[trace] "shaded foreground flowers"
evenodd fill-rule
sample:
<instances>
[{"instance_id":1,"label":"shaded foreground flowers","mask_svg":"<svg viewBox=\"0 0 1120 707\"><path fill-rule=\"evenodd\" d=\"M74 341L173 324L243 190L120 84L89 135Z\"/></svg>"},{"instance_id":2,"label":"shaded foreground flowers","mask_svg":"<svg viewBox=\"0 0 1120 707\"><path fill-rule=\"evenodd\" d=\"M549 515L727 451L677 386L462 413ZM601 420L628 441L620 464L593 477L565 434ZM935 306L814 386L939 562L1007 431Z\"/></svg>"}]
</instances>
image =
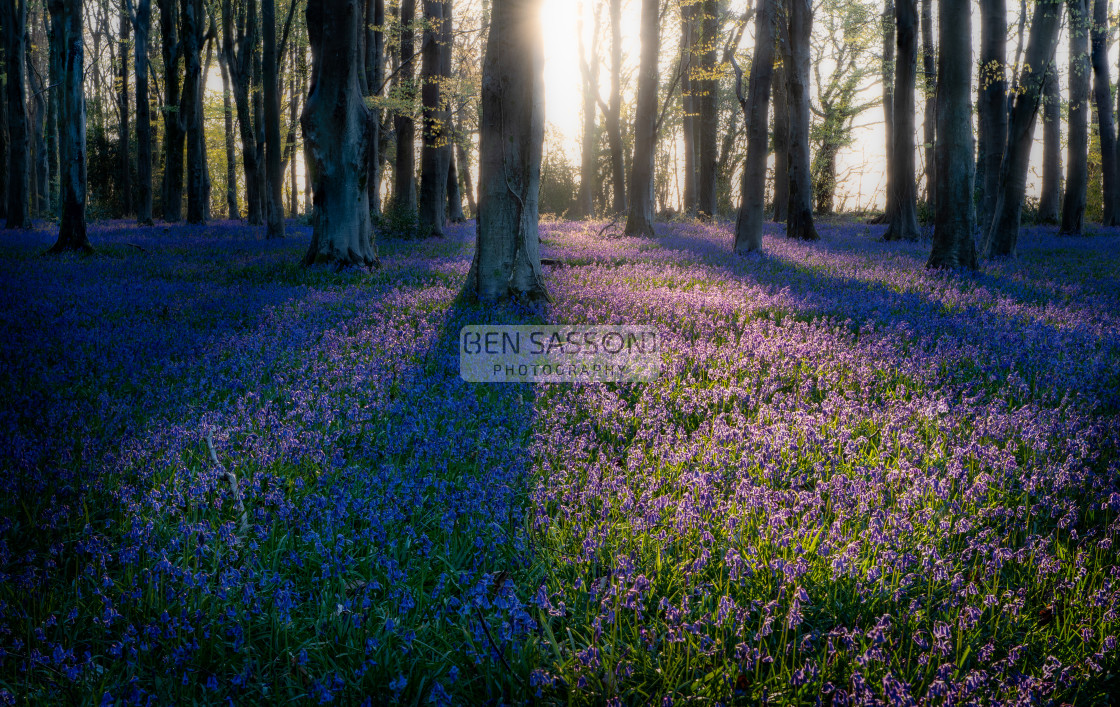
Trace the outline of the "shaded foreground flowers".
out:
<instances>
[{"instance_id":1,"label":"shaded foreground flowers","mask_svg":"<svg viewBox=\"0 0 1120 707\"><path fill-rule=\"evenodd\" d=\"M307 232L278 245L237 224L144 229L113 222L90 232L100 256L38 259L49 233L3 234L0 321L0 701L384 702L685 701L866 704L1103 701L1117 686L1117 564L1120 283L1116 234L1074 241L1028 231L1022 259L976 276L926 271L923 245L877 243L864 227L823 227L821 244L805 245L768 235L763 257L733 258L726 226L670 225L655 239L599 239L594 225L559 223L541 229L555 303L549 310L487 312L455 300L470 262L469 226L445 241L386 247L380 273L340 275L296 267ZM457 334L465 324L516 321L656 324L668 340L665 377L653 385L477 387L458 380ZM207 456L205 433L212 432L221 462L239 477L251 527L242 535L229 486Z\"/></svg>"}]
</instances>

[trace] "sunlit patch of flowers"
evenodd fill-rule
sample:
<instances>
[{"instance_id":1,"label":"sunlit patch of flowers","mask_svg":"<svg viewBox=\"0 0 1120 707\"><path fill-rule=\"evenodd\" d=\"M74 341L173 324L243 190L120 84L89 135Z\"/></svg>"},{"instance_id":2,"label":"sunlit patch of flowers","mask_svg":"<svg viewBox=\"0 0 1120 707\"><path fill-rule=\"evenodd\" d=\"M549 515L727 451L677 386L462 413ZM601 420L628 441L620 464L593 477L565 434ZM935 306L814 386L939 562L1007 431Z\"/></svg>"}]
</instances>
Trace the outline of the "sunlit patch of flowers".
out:
<instances>
[{"instance_id":1,"label":"sunlit patch of flowers","mask_svg":"<svg viewBox=\"0 0 1120 707\"><path fill-rule=\"evenodd\" d=\"M788 243L773 226L760 256L735 258L727 225L667 224L656 239L620 239L600 224L552 223L541 229L552 306L542 309L482 310L456 299L470 263L473 226L456 227L445 242L382 244L383 268L373 274L302 270L296 265L310 234L294 225L282 244L233 222L197 228L106 223L90 229L99 255L40 259L52 234L3 232L0 252L0 701L409 703L770 701L843 704L1079 701L1101 700L1117 687L1120 394L1120 241L1114 232L1075 241L1026 230L1020 259L973 275L925 271L926 244L881 244L866 226L824 226L820 244ZM531 321L656 324L668 341L663 379L650 385L474 386L458 379L457 336L467 323ZM220 465L237 476L249 524L243 533L231 485L208 455L206 435L212 435Z\"/></svg>"}]
</instances>

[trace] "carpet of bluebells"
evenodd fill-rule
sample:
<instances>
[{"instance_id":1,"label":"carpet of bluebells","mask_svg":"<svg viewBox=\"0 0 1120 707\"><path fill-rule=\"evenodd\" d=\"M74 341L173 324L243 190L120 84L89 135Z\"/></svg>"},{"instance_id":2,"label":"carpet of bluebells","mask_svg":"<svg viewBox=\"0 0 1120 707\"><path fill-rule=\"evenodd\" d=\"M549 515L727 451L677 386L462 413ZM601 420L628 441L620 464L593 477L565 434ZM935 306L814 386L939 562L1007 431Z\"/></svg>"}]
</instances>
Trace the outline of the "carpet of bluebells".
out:
<instances>
[{"instance_id":1,"label":"carpet of bluebells","mask_svg":"<svg viewBox=\"0 0 1120 707\"><path fill-rule=\"evenodd\" d=\"M239 224L140 228L120 221L90 228L97 255L45 258L51 229L0 235L0 704L287 703L852 704L1107 704L1120 690L1120 231L1064 240L1045 230L1025 230L1015 262L987 263L981 275L926 271L927 244L881 243L879 226L824 224L819 244L790 242L772 225L761 256L734 258L727 225L665 224L656 239L625 239L599 224L550 223L541 228L551 306L484 310L459 298L472 253L473 226L458 227L443 241L381 244L383 267L374 273L299 268L310 233L293 223L282 243ZM458 378L457 336L467 323L655 324L666 338L665 373L656 384L469 385ZM237 476L250 523L244 531L224 468Z\"/></svg>"}]
</instances>

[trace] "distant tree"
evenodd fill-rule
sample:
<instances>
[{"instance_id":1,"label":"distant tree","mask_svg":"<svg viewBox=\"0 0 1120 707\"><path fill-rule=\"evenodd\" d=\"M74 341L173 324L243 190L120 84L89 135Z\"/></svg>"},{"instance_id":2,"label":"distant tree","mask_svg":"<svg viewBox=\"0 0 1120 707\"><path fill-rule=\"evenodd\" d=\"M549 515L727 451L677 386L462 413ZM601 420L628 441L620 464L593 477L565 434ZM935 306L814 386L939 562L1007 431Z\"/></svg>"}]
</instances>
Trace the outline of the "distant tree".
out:
<instances>
[{"instance_id":1,"label":"distant tree","mask_svg":"<svg viewBox=\"0 0 1120 707\"><path fill-rule=\"evenodd\" d=\"M400 0L400 38L399 67L397 71L398 95L405 108L397 112L395 119L396 145L394 208L403 213L414 214L417 209L417 195L415 169L415 122L412 112L416 94L414 65L416 57L415 46L415 20L416 0Z\"/></svg>"},{"instance_id":2,"label":"distant tree","mask_svg":"<svg viewBox=\"0 0 1120 707\"><path fill-rule=\"evenodd\" d=\"M149 226L152 222L152 143L149 86L149 40L151 25L151 0L135 0L135 7L132 0L126 0L127 15L132 25L134 37L133 45L134 53L133 65L136 89L136 136L137 154L136 217L139 224Z\"/></svg>"},{"instance_id":3,"label":"distant tree","mask_svg":"<svg viewBox=\"0 0 1120 707\"><path fill-rule=\"evenodd\" d=\"M51 51L57 53L61 73L59 122L60 126L61 194L61 220L58 239L49 252L56 253L74 250L92 252L86 228L87 173L86 160L86 106L84 92L84 69L83 4L81 0L50 0L49 9L52 19Z\"/></svg>"},{"instance_id":4,"label":"distant tree","mask_svg":"<svg viewBox=\"0 0 1120 707\"><path fill-rule=\"evenodd\" d=\"M610 167L613 198L612 212L616 215L626 214L626 185L624 147L621 116L622 104L622 0L608 0L611 31L611 55L609 103L599 100L604 116L604 127L610 152Z\"/></svg>"},{"instance_id":5,"label":"distant tree","mask_svg":"<svg viewBox=\"0 0 1120 707\"><path fill-rule=\"evenodd\" d=\"M218 56L222 83L223 111L223 133L226 162L226 198L228 219L240 219L240 213L237 196L237 172L233 106L232 101L231 83L224 51L220 51Z\"/></svg>"},{"instance_id":6,"label":"distant tree","mask_svg":"<svg viewBox=\"0 0 1120 707\"><path fill-rule=\"evenodd\" d=\"M1008 147L1001 170L1000 183L993 220L984 249L990 256L1005 257L1014 255L1021 222L1021 214L1034 129L1049 66L1053 61L1061 15L1061 0L1037 0L1029 37L1009 128Z\"/></svg>"},{"instance_id":7,"label":"distant tree","mask_svg":"<svg viewBox=\"0 0 1120 707\"><path fill-rule=\"evenodd\" d=\"M161 45L164 72L162 109L164 126L163 145L164 169L161 191L161 204L164 221L175 222L182 220L183 172L184 168L183 159L186 134L181 108L181 78L183 70L180 64L183 48L179 35L180 21L179 0L156 0L160 10L160 23Z\"/></svg>"},{"instance_id":8,"label":"distant tree","mask_svg":"<svg viewBox=\"0 0 1120 707\"><path fill-rule=\"evenodd\" d=\"M0 219L7 219L7 211L9 179L9 145L8 106L6 78L0 77ZM7 28L10 21L7 15L10 3L4 2L0 7L0 66L6 75L7 68L6 47L8 40L8 33Z\"/></svg>"},{"instance_id":9,"label":"distant tree","mask_svg":"<svg viewBox=\"0 0 1120 707\"><path fill-rule=\"evenodd\" d=\"M703 218L714 218L718 213L719 83L719 69L717 51L722 25L719 0L700 0L701 15L700 22L701 31L698 76L693 75L693 92L696 97L698 117L697 136L697 212ZM807 34L804 38L807 46L809 38Z\"/></svg>"},{"instance_id":10,"label":"distant tree","mask_svg":"<svg viewBox=\"0 0 1120 707\"><path fill-rule=\"evenodd\" d=\"M643 0L641 16L641 52L635 113L634 136L634 153L631 168L629 211L625 231L627 235L654 235L654 166L658 112L658 64L660 49L660 0Z\"/></svg>"},{"instance_id":11,"label":"distant tree","mask_svg":"<svg viewBox=\"0 0 1120 707\"><path fill-rule=\"evenodd\" d=\"M312 240L304 260L305 265L328 261L338 266L373 266L378 262L370 214L366 184L373 118L363 99L359 78L358 24L354 19L361 16L359 0L308 0L305 13L312 56L311 84L301 119L310 179L313 186L312 213Z\"/></svg>"},{"instance_id":12,"label":"distant tree","mask_svg":"<svg viewBox=\"0 0 1120 707\"><path fill-rule=\"evenodd\" d=\"M467 283L467 290L481 301L547 298L539 255L538 202L544 133L543 56L539 22L540 0L492 0L491 18L483 67L480 126L478 239Z\"/></svg>"},{"instance_id":13,"label":"distant tree","mask_svg":"<svg viewBox=\"0 0 1120 707\"><path fill-rule=\"evenodd\" d=\"M595 210L594 196L598 189L598 154L599 130L597 118L598 108L600 50L599 40L601 20L600 4L595 2L594 20L591 45L589 54L585 45L583 24L585 6L581 1L578 25L578 51L583 93L583 116L580 184L574 217L581 219L593 218Z\"/></svg>"},{"instance_id":14,"label":"distant tree","mask_svg":"<svg viewBox=\"0 0 1120 707\"><path fill-rule=\"evenodd\" d=\"M755 19L755 43L747 97L742 97L742 72L736 63L737 89L745 115L748 139L747 154L742 177L741 203L736 225L735 253L743 254L761 249L765 205L766 165L768 146L768 109L774 62L776 7L778 0L760 0Z\"/></svg>"},{"instance_id":15,"label":"distant tree","mask_svg":"<svg viewBox=\"0 0 1120 707\"><path fill-rule=\"evenodd\" d=\"M284 238L284 209L282 193L283 177L283 165L280 123L280 92L275 12L275 0L262 0L262 30L263 38L262 69L266 158L266 177L267 191L264 199L267 223L266 235L269 239Z\"/></svg>"},{"instance_id":16,"label":"distant tree","mask_svg":"<svg viewBox=\"0 0 1120 707\"><path fill-rule=\"evenodd\" d=\"M937 137L935 162L938 178L936 189L938 196L935 210L933 247L927 266L938 268L977 268L977 254L973 236L974 228L972 203L973 141L971 117L971 86L972 38L969 0L939 0L939 10L941 18L954 18L953 22L943 21L938 28L939 46L937 78Z\"/></svg>"},{"instance_id":17,"label":"distant tree","mask_svg":"<svg viewBox=\"0 0 1120 707\"><path fill-rule=\"evenodd\" d=\"M450 161L450 112L445 91L449 83L449 59L451 48L445 24L450 18L450 4L441 0L423 0L425 28L421 52L422 60L421 70L422 138L420 187L418 197L418 217L421 236L443 237L446 220L447 184Z\"/></svg>"},{"instance_id":18,"label":"distant tree","mask_svg":"<svg viewBox=\"0 0 1120 707\"><path fill-rule=\"evenodd\" d=\"M889 196L889 224L884 240L915 240L921 235L917 219L917 204L915 158L915 90L917 58L917 35L918 23L917 0L895 0L895 13L897 32L897 55L894 90L892 167L890 171Z\"/></svg>"},{"instance_id":19,"label":"distant tree","mask_svg":"<svg viewBox=\"0 0 1120 707\"><path fill-rule=\"evenodd\" d=\"M365 5L365 95L369 101L375 100L381 96L384 81L385 27L386 21L384 0L366 0ZM368 170L368 189L371 213L376 214L380 213L381 153L382 130L380 109L373 112L373 131Z\"/></svg>"},{"instance_id":20,"label":"distant tree","mask_svg":"<svg viewBox=\"0 0 1120 707\"><path fill-rule=\"evenodd\" d=\"M1090 0L1068 0L1069 52L1069 88L1067 121L1069 126L1066 188L1062 208L1061 223L1059 233L1067 235L1081 235L1087 198L1089 127L1089 99L1091 66L1089 56L1089 30L1091 18L1088 4Z\"/></svg>"},{"instance_id":21,"label":"distant tree","mask_svg":"<svg viewBox=\"0 0 1120 707\"><path fill-rule=\"evenodd\" d=\"M895 63L896 43L896 24L894 0L884 0L884 6L880 21L882 32L882 60L881 64L884 120L885 154L885 173L887 185L887 196L884 214L878 222L889 223L894 202L890 195L894 181L895 160L893 159L895 122L894 115Z\"/></svg>"},{"instance_id":22,"label":"distant tree","mask_svg":"<svg viewBox=\"0 0 1120 707\"><path fill-rule=\"evenodd\" d=\"M818 240L818 236L813 219L813 212L809 141L810 119L810 38L812 26L812 13L811 0L786 0L787 25L782 44L784 53L783 62L787 69L787 84L789 107L789 202L787 218L787 237L803 240Z\"/></svg>"},{"instance_id":23,"label":"distant tree","mask_svg":"<svg viewBox=\"0 0 1120 707\"><path fill-rule=\"evenodd\" d=\"M204 114L204 82L201 55L205 24L203 0L182 0L182 51L185 67L181 105L182 121L185 128L187 148L187 222L193 224L205 223L209 212L209 188L207 171L206 140Z\"/></svg>"},{"instance_id":24,"label":"distant tree","mask_svg":"<svg viewBox=\"0 0 1120 707\"><path fill-rule=\"evenodd\" d=\"M1038 217L1039 222L1049 224L1057 224L1059 217L1061 198L1061 98L1058 73L1056 63L1051 63L1044 89L1043 110L1043 157L1042 180Z\"/></svg>"},{"instance_id":25,"label":"distant tree","mask_svg":"<svg viewBox=\"0 0 1120 707\"><path fill-rule=\"evenodd\" d=\"M4 47L6 62L6 89L8 128L8 173L7 228L30 229L32 225L30 209L30 138L25 93L27 30L27 11L26 0L3 0L0 5L3 9Z\"/></svg>"},{"instance_id":26,"label":"distant tree","mask_svg":"<svg viewBox=\"0 0 1120 707\"><path fill-rule=\"evenodd\" d=\"M119 183L121 195L121 208L123 214L132 214L134 210L132 198L131 173L130 132L129 59L130 39L132 24L126 3L121 1L119 24L119 44L118 59L119 63L118 92L118 129L119 159Z\"/></svg>"},{"instance_id":27,"label":"distant tree","mask_svg":"<svg viewBox=\"0 0 1120 707\"><path fill-rule=\"evenodd\" d=\"M782 223L787 220L789 201L789 173L790 141L788 87L788 72L784 52L776 52L775 69L772 86L773 118L773 141L774 163L773 210L772 221ZM774 13L780 17L777 21L784 22L785 15L783 7L786 0L779 0ZM784 36L786 31L783 27L780 34Z\"/></svg>"},{"instance_id":28,"label":"distant tree","mask_svg":"<svg viewBox=\"0 0 1120 707\"><path fill-rule=\"evenodd\" d=\"M696 0L679 0L679 9L681 28L680 53L682 130L682 166L683 192L682 196L684 212L689 215L696 215L698 186L697 175L697 103L693 88L693 73L697 68L695 56L696 41L698 37L697 16L699 7Z\"/></svg>"},{"instance_id":29,"label":"distant tree","mask_svg":"<svg viewBox=\"0 0 1120 707\"><path fill-rule=\"evenodd\" d=\"M933 0L921 0L922 69L923 79L922 87L925 100L923 128L925 164L926 196L927 204L932 208L936 200L935 138L936 133L936 46L933 41L934 31L932 8Z\"/></svg>"},{"instance_id":30,"label":"distant tree","mask_svg":"<svg viewBox=\"0 0 1120 707\"><path fill-rule=\"evenodd\" d=\"M978 212L978 227L986 233L993 216L999 185L999 177L1007 140L1008 116L1007 107L1007 21L1006 0L981 0L981 38L978 105L978 138L979 154L978 171L980 196Z\"/></svg>"},{"instance_id":31,"label":"distant tree","mask_svg":"<svg viewBox=\"0 0 1120 707\"><path fill-rule=\"evenodd\" d=\"M257 4L256 0L245 0L234 7L233 0L222 0L222 35L221 50L230 79L240 138L242 162L245 180L246 222L251 225L260 225L265 222L261 178L262 166L258 160L251 99L253 54L259 38Z\"/></svg>"}]
</instances>

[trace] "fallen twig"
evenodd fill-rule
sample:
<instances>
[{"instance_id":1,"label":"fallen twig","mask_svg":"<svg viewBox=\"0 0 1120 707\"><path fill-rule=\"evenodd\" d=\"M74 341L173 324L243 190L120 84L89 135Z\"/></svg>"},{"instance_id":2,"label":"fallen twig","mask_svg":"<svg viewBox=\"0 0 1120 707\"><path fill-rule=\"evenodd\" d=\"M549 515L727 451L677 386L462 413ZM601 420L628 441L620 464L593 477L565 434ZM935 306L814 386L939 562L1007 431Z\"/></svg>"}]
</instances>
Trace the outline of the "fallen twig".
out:
<instances>
[{"instance_id":1,"label":"fallen twig","mask_svg":"<svg viewBox=\"0 0 1120 707\"><path fill-rule=\"evenodd\" d=\"M601 238L607 230L613 227L617 226L618 220L617 216L614 220L602 228L597 235L597 238Z\"/></svg>"},{"instance_id":2,"label":"fallen twig","mask_svg":"<svg viewBox=\"0 0 1120 707\"><path fill-rule=\"evenodd\" d=\"M230 484L234 500L236 510L239 516L239 522L240 534L243 539L249 530L247 514L239 487L238 479L234 474L226 469L218 460L212 438L211 432L206 431L206 440L212 462L218 469L222 477Z\"/></svg>"},{"instance_id":3,"label":"fallen twig","mask_svg":"<svg viewBox=\"0 0 1120 707\"><path fill-rule=\"evenodd\" d=\"M141 246L137 244L131 243L126 243L126 246L133 248L145 253L148 253L147 249L146 249Z\"/></svg>"}]
</instances>

